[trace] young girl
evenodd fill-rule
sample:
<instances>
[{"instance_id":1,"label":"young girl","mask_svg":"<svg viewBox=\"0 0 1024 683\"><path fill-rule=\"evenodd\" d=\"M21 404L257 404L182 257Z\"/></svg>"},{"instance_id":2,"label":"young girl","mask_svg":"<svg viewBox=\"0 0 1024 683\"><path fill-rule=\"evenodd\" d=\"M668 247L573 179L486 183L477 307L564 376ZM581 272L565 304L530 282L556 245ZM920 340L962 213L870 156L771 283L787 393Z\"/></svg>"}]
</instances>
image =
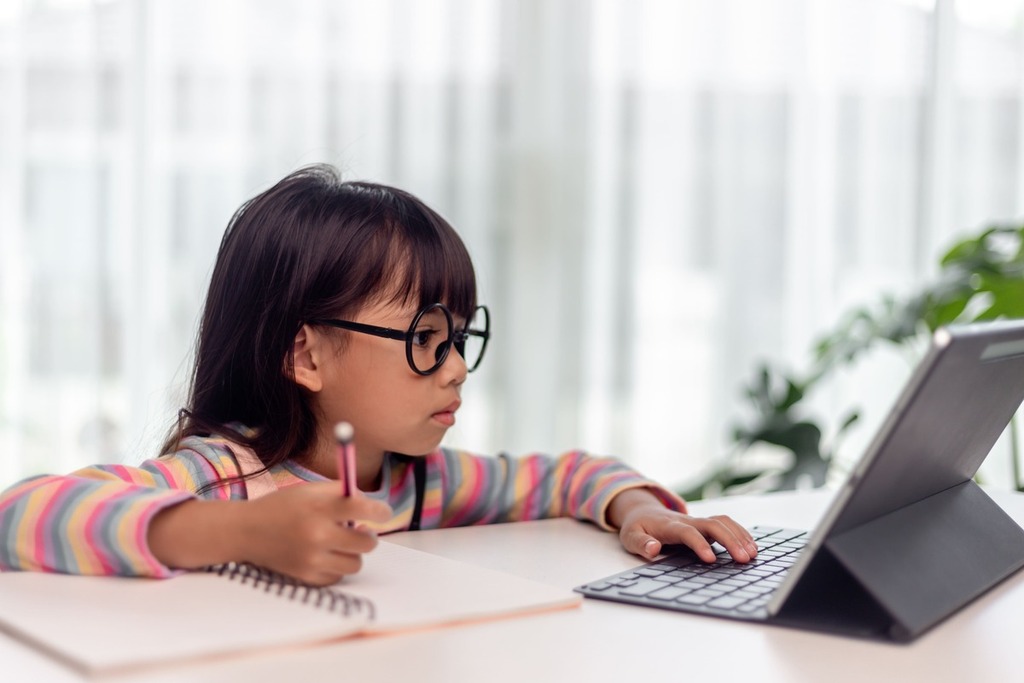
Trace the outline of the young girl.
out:
<instances>
[{"instance_id":1,"label":"young girl","mask_svg":"<svg viewBox=\"0 0 1024 683\"><path fill-rule=\"evenodd\" d=\"M201 322L190 398L161 456L138 466L96 465L65 476L40 476L19 482L0 495L0 569L168 577L182 570L230 561L249 561L313 584L328 584L359 570L362 555L374 549L377 533L570 515L618 532L625 549L651 559L665 543L685 543L707 561L715 559L708 540L717 540L741 563L757 555L751 535L729 517L688 517L684 501L614 460L572 452L562 456L484 457L438 446L456 419L462 384L481 360L490 333L487 309L477 305L474 269L462 241L443 218L405 191L370 183L342 182L333 167L315 166L297 171L246 203L232 217L220 247ZM354 425L358 486L363 495L340 497L333 428L342 419Z\"/></svg>"}]
</instances>

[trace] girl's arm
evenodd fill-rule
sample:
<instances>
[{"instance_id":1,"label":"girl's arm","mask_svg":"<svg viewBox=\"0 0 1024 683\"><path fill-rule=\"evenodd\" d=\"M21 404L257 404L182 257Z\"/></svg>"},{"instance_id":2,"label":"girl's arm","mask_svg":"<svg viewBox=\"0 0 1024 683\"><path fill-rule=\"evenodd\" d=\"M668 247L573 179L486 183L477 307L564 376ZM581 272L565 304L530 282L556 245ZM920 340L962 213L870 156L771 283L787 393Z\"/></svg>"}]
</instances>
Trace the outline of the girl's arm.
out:
<instances>
[{"instance_id":1,"label":"girl's arm","mask_svg":"<svg viewBox=\"0 0 1024 683\"><path fill-rule=\"evenodd\" d=\"M27 479L0 493L0 568L81 574L167 576L174 572L150 552L147 540L147 530L153 518L164 510L195 498L194 492L205 484L222 481L238 474L237 464L226 450L222 453L187 450L144 462L141 466L101 465L85 468L65 477L49 475ZM244 484L237 484L216 486L204 495L212 500L244 499Z\"/></svg>"},{"instance_id":2,"label":"girl's arm","mask_svg":"<svg viewBox=\"0 0 1024 683\"><path fill-rule=\"evenodd\" d=\"M673 493L646 479L620 461L612 458L590 456L581 451L571 451L558 457L536 454L515 458L503 454L495 458L475 455L467 452L444 449L428 457L437 470L428 481L427 503L431 502L430 489L440 489L440 510L435 526L456 526L569 516L592 522L607 530L618 529L608 518L610 502L619 494L630 489L644 488L664 508L685 512L685 502ZM430 508L429 504L425 510L425 520Z\"/></svg>"},{"instance_id":3,"label":"girl's arm","mask_svg":"<svg viewBox=\"0 0 1024 683\"><path fill-rule=\"evenodd\" d=\"M165 577L173 572L152 554L145 543L145 529L159 511L195 497L184 481L188 476L180 461L161 460L148 461L138 468L113 465L97 465L63 476L45 475L15 484L0 494L0 568L87 574L146 575L150 577Z\"/></svg>"},{"instance_id":4,"label":"girl's arm","mask_svg":"<svg viewBox=\"0 0 1024 683\"><path fill-rule=\"evenodd\" d=\"M715 558L708 539L720 541L736 560L746 562L757 554L751 535L741 526L726 516L699 518L687 515L685 502L676 495L642 476L618 460L589 456L579 451L569 452L557 458L541 455L513 458L503 455L496 458L486 458L459 451L442 451L440 484L445 493L440 527L565 516L591 521L607 530L618 531L624 548L649 559L659 554L663 542L689 545L707 562Z\"/></svg>"},{"instance_id":5,"label":"girl's arm","mask_svg":"<svg viewBox=\"0 0 1024 683\"><path fill-rule=\"evenodd\" d=\"M326 584L359 569L361 555L376 544L374 533L338 523L353 519L384 520L391 515L386 504L363 498L341 500L336 481L290 487L254 501L246 501L245 483L237 482L205 488L207 484L225 483L241 473L231 450L197 442L196 450L188 449L132 467L105 465L90 467L66 476L44 476L23 481L0 494L0 569L31 570L79 574L166 577L186 569L233 560L254 562L311 583Z\"/></svg>"}]
</instances>

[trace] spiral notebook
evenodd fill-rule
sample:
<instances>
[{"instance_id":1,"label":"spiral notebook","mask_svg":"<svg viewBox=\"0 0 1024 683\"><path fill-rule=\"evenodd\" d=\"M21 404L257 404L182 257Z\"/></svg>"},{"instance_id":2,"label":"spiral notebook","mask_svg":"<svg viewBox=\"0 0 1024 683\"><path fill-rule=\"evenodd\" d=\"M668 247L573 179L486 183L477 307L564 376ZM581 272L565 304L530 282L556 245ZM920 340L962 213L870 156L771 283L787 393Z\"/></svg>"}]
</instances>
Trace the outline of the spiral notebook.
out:
<instances>
[{"instance_id":1,"label":"spiral notebook","mask_svg":"<svg viewBox=\"0 0 1024 683\"><path fill-rule=\"evenodd\" d=\"M575 606L582 600L571 591L382 541L365 559L362 571L329 588L308 587L248 565L226 565L165 580L77 576L24 572L0 573L0 628L78 670L89 673L122 671L142 667L341 640L350 637L483 620Z\"/></svg>"}]
</instances>

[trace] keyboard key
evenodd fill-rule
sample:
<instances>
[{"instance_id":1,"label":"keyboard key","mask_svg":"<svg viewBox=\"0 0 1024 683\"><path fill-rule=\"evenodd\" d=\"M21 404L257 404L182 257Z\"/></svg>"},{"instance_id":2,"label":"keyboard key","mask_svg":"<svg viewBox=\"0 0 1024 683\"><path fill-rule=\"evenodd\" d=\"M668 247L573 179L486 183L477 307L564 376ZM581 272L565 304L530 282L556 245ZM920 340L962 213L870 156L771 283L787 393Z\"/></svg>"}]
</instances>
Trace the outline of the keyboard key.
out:
<instances>
[{"instance_id":1,"label":"keyboard key","mask_svg":"<svg viewBox=\"0 0 1024 683\"><path fill-rule=\"evenodd\" d=\"M692 605L702 605L711 600L713 596L705 596L693 594L689 594L681 596L675 600L675 602Z\"/></svg>"},{"instance_id":2,"label":"keyboard key","mask_svg":"<svg viewBox=\"0 0 1024 683\"><path fill-rule=\"evenodd\" d=\"M634 571L634 573L640 576L645 577L654 577L663 575L665 572L661 570L657 570L650 567L645 567Z\"/></svg>"},{"instance_id":3,"label":"keyboard key","mask_svg":"<svg viewBox=\"0 0 1024 683\"><path fill-rule=\"evenodd\" d=\"M760 567L753 567L744 572L744 576L749 576L754 577L758 579L768 577L766 576L771 576L774 572L764 569Z\"/></svg>"},{"instance_id":4,"label":"keyboard key","mask_svg":"<svg viewBox=\"0 0 1024 683\"><path fill-rule=\"evenodd\" d=\"M587 588L597 591L603 591L608 589L614 586L613 582L605 581L601 581L593 583L587 585Z\"/></svg>"},{"instance_id":5,"label":"keyboard key","mask_svg":"<svg viewBox=\"0 0 1024 683\"><path fill-rule=\"evenodd\" d=\"M692 551L687 550L686 554L680 554L670 555L662 559L659 564L669 565L673 567L684 567L700 563L698 560L692 553Z\"/></svg>"},{"instance_id":6,"label":"keyboard key","mask_svg":"<svg viewBox=\"0 0 1024 683\"><path fill-rule=\"evenodd\" d=\"M694 570L689 568L684 569L678 569L668 572L662 576L684 579L698 576L704 572Z\"/></svg>"},{"instance_id":7,"label":"keyboard key","mask_svg":"<svg viewBox=\"0 0 1024 683\"><path fill-rule=\"evenodd\" d=\"M740 577L736 577L732 578L726 579L714 585L729 586L735 588L739 588L746 587L750 582L755 580L755 578L750 576L748 580L744 580Z\"/></svg>"},{"instance_id":8,"label":"keyboard key","mask_svg":"<svg viewBox=\"0 0 1024 683\"><path fill-rule=\"evenodd\" d=\"M689 589L683 588L676 586L669 586L653 592L647 595L647 597L656 600L671 601L690 592Z\"/></svg>"},{"instance_id":9,"label":"keyboard key","mask_svg":"<svg viewBox=\"0 0 1024 683\"><path fill-rule=\"evenodd\" d=\"M788 569L790 565L782 563L777 560L772 560L774 561L764 563L763 565L759 565L759 567L772 572L774 575L781 571Z\"/></svg>"},{"instance_id":10,"label":"keyboard key","mask_svg":"<svg viewBox=\"0 0 1024 683\"><path fill-rule=\"evenodd\" d=\"M758 540L760 542L764 542L773 544L777 543L781 543L795 539L806 540L805 532L790 530L782 530Z\"/></svg>"},{"instance_id":11,"label":"keyboard key","mask_svg":"<svg viewBox=\"0 0 1024 683\"><path fill-rule=\"evenodd\" d=\"M685 579L677 583L676 585L682 585L691 586L697 588L715 583L715 579L704 576L698 576L686 579Z\"/></svg>"},{"instance_id":12,"label":"keyboard key","mask_svg":"<svg viewBox=\"0 0 1024 683\"><path fill-rule=\"evenodd\" d=\"M633 585L618 591L618 595L629 596L643 596L654 591L665 587L665 583L649 579L640 579Z\"/></svg>"},{"instance_id":13,"label":"keyboard key","mask_svg":"<svg viewBox=\"0 0 1024 683\"><path fill-rule=\"evenodd\" d=\"M759 542L768 545L773 545L787 541L790 539L780 532L779 533L768 535L760 538Z\"/></svg>"},{"instance_id":14,"label":"keyboard key","mask_svg":"<svg viewBox=\"0 0 1024 683\"><path fill-rule=\"evenodd\" d=\"M679 581L680 578L666 573L658 576L649 577L654 580L659 581L666 584L673 584Z\"/></svg>"},{"instance_id":15,"label":"keyboard key","mask_svg":"<svg viewBox=\"0 0 1024 683\"><path fill-rule=\"evenodd\" d=\"M734 609L745 602L744 598L735 597L730 594L714 599L707 603L707 606L722 609Z\"/></svg>"}]
</instances>

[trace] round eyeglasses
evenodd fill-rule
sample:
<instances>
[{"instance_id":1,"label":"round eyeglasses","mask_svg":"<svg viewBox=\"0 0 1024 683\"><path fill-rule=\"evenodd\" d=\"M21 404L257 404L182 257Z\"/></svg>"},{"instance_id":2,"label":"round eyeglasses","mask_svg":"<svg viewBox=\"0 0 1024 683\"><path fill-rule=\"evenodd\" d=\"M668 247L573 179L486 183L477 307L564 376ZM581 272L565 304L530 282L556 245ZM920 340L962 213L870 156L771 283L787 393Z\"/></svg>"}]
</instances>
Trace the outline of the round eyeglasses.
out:
<instances>
[{"instance_id":1,"label":"round eyeglasses","mask_svg":"<svg viewBox=\"0 0 1024 683\"><path fill-rule=\"evenodd\" d=\"M489 339L489 312L486 306L478 306L464 327L455 328L452 315L446 306L440 303L433 303L418 311L407 331L335 319L320 319L308 321L311 325L324 325L346 330L405 342L407 360L411 369L419 375L431 375L443 365L453 345L466 363L468 373L474 371L480 364Z\"/></svg>"}]
</instances>

